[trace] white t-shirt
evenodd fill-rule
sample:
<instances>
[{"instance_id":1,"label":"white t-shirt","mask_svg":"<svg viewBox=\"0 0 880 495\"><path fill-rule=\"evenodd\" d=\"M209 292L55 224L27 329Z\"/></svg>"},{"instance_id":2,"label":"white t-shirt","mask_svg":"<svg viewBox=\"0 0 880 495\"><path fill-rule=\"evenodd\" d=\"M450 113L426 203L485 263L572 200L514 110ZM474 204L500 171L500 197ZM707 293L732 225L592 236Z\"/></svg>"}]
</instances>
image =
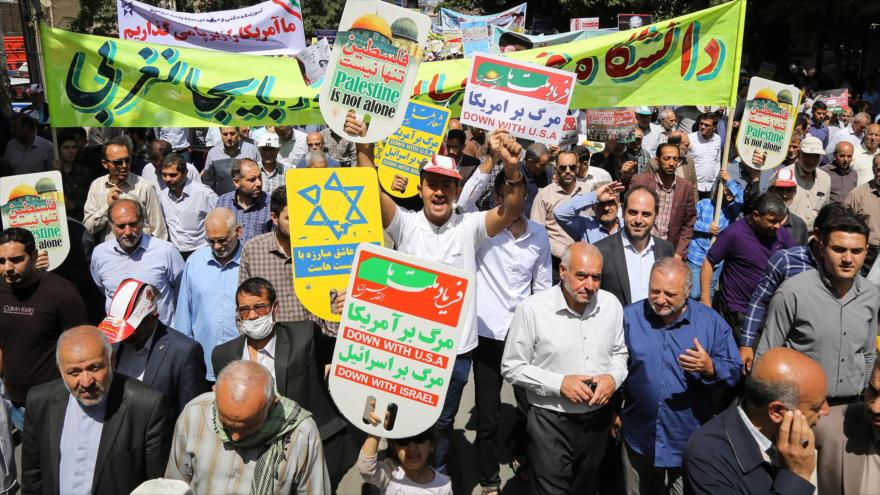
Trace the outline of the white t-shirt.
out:
<instances>
[{"instance_id":1,"label":"white t-shirt","mask_svg":"<svg viewBox=\"0 0 880 495\"><path fill-rule=\"evenodd\" d=\"M454 213L443 226L438 227L428 221L423 211L415 212L398 207L391 225L386 230L399 251L428 260L447 264L476 274L476 253L481 244L489 238L485 223L487 212ZM458 353L463 354L475 348L478 344L476 326L475 303L466 314L459 343Z\"/></svg>"},{"instance_id":2,"label":"white t-shirt","mask_svg":"<svg viewBox=\"0 0 880 495\"><path fill-rule=\"evenodd\" d=\"M711 191L720 169L722 143L719 134L713 134L709 140L705 140L699 132L694 132L688 135L690 141L689 154L694 159L698 185L697 183L698 190L702 192Z\"/></svg>"}]
</instances>

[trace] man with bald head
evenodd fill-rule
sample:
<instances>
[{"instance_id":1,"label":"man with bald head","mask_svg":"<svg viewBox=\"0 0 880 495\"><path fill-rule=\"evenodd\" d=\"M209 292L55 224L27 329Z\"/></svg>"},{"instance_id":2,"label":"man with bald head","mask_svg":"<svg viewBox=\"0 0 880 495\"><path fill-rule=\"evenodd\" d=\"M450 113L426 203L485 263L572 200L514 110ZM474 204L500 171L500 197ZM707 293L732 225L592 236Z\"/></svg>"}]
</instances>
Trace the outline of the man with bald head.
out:
<instances>
[{"instance_id":1,"label":"man with bald head","mask_svg":"<svg viewBox=\"0 0 880 495\"><path fill-rule=\"evenodd\" d=\"M296 168L310 168L308 156L308 153L313 152L319 152L325 155L325 159L326 167L339 167L340 165L339 161L328 154L327 148L325 146L324 136L319 132L312 132L306 135L306 144L307 148L306 155L298 163Z\"/></svg>"},{"instance_id":2,"label":"man with bald head","mask_svg":"<svg viewBox=\"0 0 880 495\"><path fill-rule=\"evenodd\" d=\"M195 493L276 494L323 495L331 492L319 431L310 413L295 402L276 393L275 380L263 366L255 361L233 361L219 373L214 391L200 395L188 404L176 424L170 458L165 473L165 478L182 480L188 483Z\"/></svg>"},{"instance_id":3,"label":"man with bald head","mask_svg":"<svg viewBox=\"0 0 880 495\"><path fill-rule=\"evenodd\" d=\"M834 152L834 161L831 163L820 168L830 176L830 193L829 202L842 203L851 190L856 187L858 180L858 174L852 166L854 147L852 143L845 140L841 140L836 145Z\"/></svg>"},{"instance_id":4,"label":"man with bald head","mask_svg":"<svg viewBox=\"0 0 880 495\"><path fill-rule=\"evenodd\" d=\"M515 311L502 358L501 373L508 382L526 389L529 405L527 428L529 434L528 457L532 465L530 475L532 494L594 493L598 480L597 472L607 443L607 432L612 420L612 408L607 405L610 397L623 383L627 375L627 350L624 339L622 307L615 296L601 289L603 258L596 246L576 241L564 250L559 268L560 284L527 297Z\"/></svg>"},{"instance_id":5,"label":"man with bald head","mask_svg":"<svg viewBox=\"0 0 880 495\"><path fill-rule=\"evenodd\" d=\"M194 252L187 261L183 271L177 302L176 329L201 344L203 348L208 380L213 382L215 378L210 355L216 346L234 339L240 335L235 320L235 293L237 288L242 248L240 239L242 230L231 210L220 206L208 213L205 222L205 239L209 245Z\"/></svg>"},{"instance_id":6,"label":"man with bald head","mask_svg":"<svg viewBox=\"0 0 880 495\"><path fill-rule=\"evenodd\" d=\"M698 495L737 494L770 494L812 495L816 490L816 453L813 429L822 417L828 415L829 410L825 395L827 384L823 370L817 363L805 355L789 348L777 348L769 351L755 361L750 374L746 376L742 399L708 422L690 438L685 453L686 492Z\"/></svg>"},{"instance_id":7,"label":"man with bald head","mask_svg":"<svg viewBox=\"0 0 880 495\"><path fill-rule=\"evenodd\" d=\"M56 359L62 378L33 388L28 396L25 424L22 440L22 493L55 493L78 495L101 493L129 493L144 481L162 476L169 452L172 423L165 397L137 380L113 371L111 361L112 349L104 334L93 326L79 326L64 332L57 342Z\"/></svg>"},{"instance_id":8,"label":"man with bald head","mask_svg":"<svg viewBox=\"0 0 880 495\"><path fill-rule=\"evenodd\" d=\"M144 208L139 202L129 199L119 199L110 205L107 214L115 239L103 242L96 247L92 255L90 270L97 287L105 293L106 298L105 311L109 311L111 301L118 286L125 278L134 278L155 287L159 291L158 306L162 323L173 327L177 294L184 263L183 259L175 246L169 242L152 236L144 232Z\"/></svg>"},{"instance_id":9,"label":"man with bald head","mask_svg":"<svg viewBox=\"0 0 880 495\"><path fill-rule=\"evenodd\" d=\"M832 151L835 151L838 143L847 142L851 144L855 147L861 144L865 136L866 127L871 123L871 118L869 114L861 112L850 119L848 123L841 122L841 129L837 132L833 134L826 149L826 157L830 156ZM850 108L848 111L851 112Z\"/></svg>"},{"instance_id":10,"label":"man with bald head","mask_svg":"<svg viewBox=\"0 0 880 495\"><path fill-rule=\"evenodd\" d=\"M880 124L871 124L866 127L865 135L863 141L855 147L852 165L858 175L858 186L869 182L874 178L873 171L873 160L876 155L880 154Z\"/></svg>"},{"instance_id":11,"label":"man with bald head","mask_svg":"<svg viewBox=\"0 0 880 495\"><path fill-rule=\"evenodd\" d=\"M629 353L628 375L622 389L624 402L621 414L624 471L628 493L683 493L682 460L686 444L692 433L713 416L713 396L717 391L732 388L738 383L741 372L741 363L730 327L718 313L703 305L689 300L692 276L689 267L681 260L669 256L654 263L650 277L648 298L624 308L624 332Z\"/></svg>"}]
</instances>

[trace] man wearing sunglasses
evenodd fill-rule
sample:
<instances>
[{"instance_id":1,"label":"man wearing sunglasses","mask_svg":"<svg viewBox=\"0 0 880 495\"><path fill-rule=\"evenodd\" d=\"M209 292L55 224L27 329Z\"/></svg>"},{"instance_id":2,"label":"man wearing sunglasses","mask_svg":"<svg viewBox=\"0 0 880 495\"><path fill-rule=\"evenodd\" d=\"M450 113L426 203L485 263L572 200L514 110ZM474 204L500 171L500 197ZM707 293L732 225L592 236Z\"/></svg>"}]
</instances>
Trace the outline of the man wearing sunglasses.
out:
<instances>
[{"instance_id":1,"label":"man wearing sunglasses","mask_svg":"<svg viewBox=\"0 0 880 495\"><path fill-rule=\"evenodd\" d=\"M152 183L131 172L131 156L124 138L115 138L103 146L103 155L102 164L109 174L94 180L90 187L84 207L84 215L83 224L94 237L97 242L116 240L107 214L109 205L118 199L129 199L136 200L144 207L143 232L155 238L167 240L168 235L164 217L156 190Z\"/></svg>"}]
</instances>

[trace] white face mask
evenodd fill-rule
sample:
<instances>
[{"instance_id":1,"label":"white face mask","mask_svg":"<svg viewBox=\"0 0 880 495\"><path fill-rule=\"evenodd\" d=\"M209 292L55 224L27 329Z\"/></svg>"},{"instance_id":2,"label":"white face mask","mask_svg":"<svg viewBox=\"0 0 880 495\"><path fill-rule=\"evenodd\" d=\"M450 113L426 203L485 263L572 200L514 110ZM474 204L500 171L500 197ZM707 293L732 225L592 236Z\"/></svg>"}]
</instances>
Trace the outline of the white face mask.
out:
<instances>
[{"instance_id":1,"label":"white face mask","mask_svg":"<svg viewBox=\"0 0 880 495\"><path fill-rule=\"evenodd\" d=\"M255 340L261 340L269 336L274 327L274 320L271 312L266 315L253 320L243 320L239 321L239 327L243 334L249 338Z\"/></svg>"}]
</instances>

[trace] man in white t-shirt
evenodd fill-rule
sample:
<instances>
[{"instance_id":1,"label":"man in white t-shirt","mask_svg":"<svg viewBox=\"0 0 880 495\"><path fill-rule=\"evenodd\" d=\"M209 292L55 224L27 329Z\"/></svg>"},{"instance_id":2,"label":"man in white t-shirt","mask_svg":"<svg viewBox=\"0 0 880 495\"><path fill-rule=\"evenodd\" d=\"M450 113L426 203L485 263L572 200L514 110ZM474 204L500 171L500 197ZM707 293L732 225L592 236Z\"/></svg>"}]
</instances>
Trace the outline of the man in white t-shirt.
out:
<instances>
[{"instance_id":1,"label":"man in white t-shirt","mask_svg":"<svg viewBox=\"0 0 880 495\"><path fill-rule=\"evenodd\" d=\"M715 133L716 121L714 114L704 113L698 117L698 130L688 135L690 142L689 154L694 160L697 178L697 188L700 193L706 193L710 192L719 172L721 163L721 149L722 145L720 136Z\"/></svg>"},{"instance_id":2,"label":"man in white t-shirt","mask_svg":"<svg viewBox=\"0 0 880 495\"><path fill-rule=\"evenodd\" d=\"M477 273L476 254L481 244L505 229L522 215L524 198L510 187L506 187L502 206L488 211L465 213L456 212L456 204L461 188L461 177L456 162L450 157L435 155L421 169L419 192L424 206L421 211L411 211L398 207L390 196L380 188L380 202L383 225L399 251L430 260L448 264L471 272ZM462 329L457 358L454 366L443 409L436 425L440 437L435 445L434 456L436 470L445 474L449 440L454 420L470 370L473 349L477 346L476 308L471 306ZM489 134L489 154L483 159L503 162L504 173L508 184L518 183L524 180L519 167L520 145L506 131L496 130ZM357 144L357 161L359 166L373 166L373 144ZM353 135L365 135L366 126L350 111L344 130ZM401 177L395 177L396 189L406 188Z\"/></svg>"}]
</instances>

